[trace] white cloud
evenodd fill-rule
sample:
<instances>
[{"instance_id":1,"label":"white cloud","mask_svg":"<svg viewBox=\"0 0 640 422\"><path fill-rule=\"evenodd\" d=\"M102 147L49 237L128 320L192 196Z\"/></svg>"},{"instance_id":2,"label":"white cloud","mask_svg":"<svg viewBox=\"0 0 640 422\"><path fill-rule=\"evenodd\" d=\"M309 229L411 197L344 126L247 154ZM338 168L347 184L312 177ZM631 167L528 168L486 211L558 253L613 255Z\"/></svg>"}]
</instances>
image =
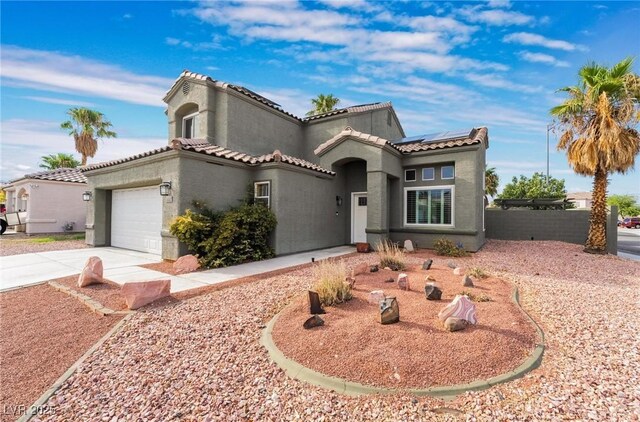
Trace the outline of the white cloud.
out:
<instances>
[{"instance_id":1,"label":"white cloud","mask_svg":"<svg viewBox=\"0 0 640 422\"><path fill-rule=\"evenodd\" d=\"M92 107L96 105L94 103L76 100L56 98L37 96L24 96L20 98L22 98L34 101L46 103L62 105L66 105L74 107Z\"/></svg>"},{"instance_id":2,"label":"white cloud","mask_svg":"<svg viewBox=\"0 0 640 422\"><path fill-rule=\"evenodd\" d=\"M506 8L510 8L512 5L510 0L488 0L488 6L494 8L501 8L499 7Z\"/></svg>"},{"instance_id":3,"label":"white cloud","mask_svg":"<svg viewBox=\"0 0 640 422\"><path fill-rule=\"evenodd\" d=\"M501 9L481 10L477 7L466 8L460 9L459 13L467 19L468 21L476 23L482 23L493 26L500 26L523 25L535 23L534 17L519 12L502 10Z\"/></svg>"},{"instance_id":4,"label":"white cloud","mask_svg":"<svg viewBox=\"0 0 640 422\"><path fill-rule=\"evenodd\" d=\"M446 33L452 35L452 42L457 43L465 43L469 41L472 34L480 29L479 27L467 25L451 17L440 17L428 15L401 19L401 22L412 28L423 31L430 31Z\"/></svg>"},{"instance_id":5,"label":"white cloud","mask_svg":"<svg viewBox=\"0 0 640 422\"><path fill-rule=\"evenodd\" d=\"M519 32L506 35L503 39L504 42L526 45L540 46L552 49L557 49L567 51L586 51L587 47L577 44L573 44L566 41L547 38L538 34L523 32Z\"/></svg>"},{"instance_id":6,"label":"white cloud","mask_svg":"<svg viewBox=\"0 0 640 422\"><path fill-rule=\"evenodd\" d=\"M553 56L541 53L535 53L527 51L522 51L517 54L524 60L534 63L540 63L547 64L558 67L569 67L571 63L559 60L554 57Z\"/></svg>"},{"instance_id":7,"label":"white cloud","mask_svg":"<svg viewBox=\"0 0 640 422\"><path fill-rule=\"evenodd\" d=\"M220 49L224 49L220 41L220 37L213 37L211 41L197 42L192 42L183 40L176 38L168 37L164 39L166 44L172 46L179 46L185 48L190 49L197 52L202 51L215 50Z\"/></svg>"},{"instance_id":8,"label":"white cloud","mask_svg":"<svg viewBox=\"0 0 640 422\"><path fill-rule=\"evenodd\" d=\"M463 76L468 80L476 84L487 87L504 89L527 93L534 93L542 91L542 87L536 87L528 85L516 83L500 75L494 74L483 74L467 73Z\"/></svg>"},{"instance_id":9,"label":"white cloud","mask_svg":"<svg viewBox=\"0 0 640 422\"><path fill-rule=\"evenodd\" d=\"M92 96L117 100L129 103L156 106L160 107L164 106L162 99L166 91L172 84L174 80L154 76L140 75L133 73L116 66L78 56L66 55L54 52L35 50L3 45L1 51L2 64L0 71L3 85L26 87L47 91L70 93L79 95Z\"/></svg>"}]
</instances>

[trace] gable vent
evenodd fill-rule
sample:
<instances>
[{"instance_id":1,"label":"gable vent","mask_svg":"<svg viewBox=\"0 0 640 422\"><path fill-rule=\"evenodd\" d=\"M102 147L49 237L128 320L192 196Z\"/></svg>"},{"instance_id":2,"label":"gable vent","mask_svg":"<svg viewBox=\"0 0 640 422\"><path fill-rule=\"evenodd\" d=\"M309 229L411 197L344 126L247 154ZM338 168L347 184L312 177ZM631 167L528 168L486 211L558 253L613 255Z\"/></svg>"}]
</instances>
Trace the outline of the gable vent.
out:
<instances>
[{"instance_id":1,"label":"gable vent","mask_svg":"<svg viewBox=\"0 0 640 422\"><path fill-rule=\"evenodd\" d=\"M188 94L190 90L190 86L189 82L184 82L182 86L182 89L183 95L187 95Z\"/></svg>"}]
</instances>

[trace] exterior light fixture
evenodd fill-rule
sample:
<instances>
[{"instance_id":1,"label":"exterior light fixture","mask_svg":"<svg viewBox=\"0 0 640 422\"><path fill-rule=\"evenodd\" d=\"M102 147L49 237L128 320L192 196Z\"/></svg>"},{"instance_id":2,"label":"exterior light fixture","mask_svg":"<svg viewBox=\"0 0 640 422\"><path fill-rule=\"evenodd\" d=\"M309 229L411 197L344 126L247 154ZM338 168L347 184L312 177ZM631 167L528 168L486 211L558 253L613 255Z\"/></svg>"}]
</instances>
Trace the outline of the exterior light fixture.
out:
<instances>
[{"instance_id":1,"label":"exterior light fixture","mask_svg":"<svg viewBox=\"0 0 640 422\"><path fill-rule=\"evenodd\" d=\"M168 196L170 195L171 187L171 182L162 182L159 186L161 196Z\"/></svg>"},{"instance_id":2,"label":"exterior light fixture","mask_svg":"<svg viewBox=\"0 0 640 422\"><path fill-rule=\"evenodd\" d=\"M343 202L343 198L340 196L336 196L336 204L338 207L342 206Z\"/></svg>"},{"instance_id":3,"label":"exterior light fixture","mask_svg":"<svg viewBox=\"0 0 640 422\"><path fill-rule=\"evenodd\" d=\"M86 202L91 200L92 198L92 192L90 191L85 191L84 193L83 191L82 197L83 201L85 201Z\"/></svg>"}]
</instances>

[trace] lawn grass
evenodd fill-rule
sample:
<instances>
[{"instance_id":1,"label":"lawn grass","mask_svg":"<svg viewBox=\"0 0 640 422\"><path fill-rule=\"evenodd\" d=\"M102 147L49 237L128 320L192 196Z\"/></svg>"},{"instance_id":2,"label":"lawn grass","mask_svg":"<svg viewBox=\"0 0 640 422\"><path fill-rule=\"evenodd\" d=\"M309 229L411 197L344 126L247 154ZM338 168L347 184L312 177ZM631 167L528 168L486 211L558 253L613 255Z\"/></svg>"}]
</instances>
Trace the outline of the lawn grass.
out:
<instances>
[{"instance_id":1,"label":"lawn grass","mask_svg":"<svg viewBox=\"0 0 640 422\"><path fill-rule=\"evenodd\" d=\"M40 244L44 243L48 243L58 241L77 240L81 240L85 238L85 233L75 233L73 234L65 234L55 235L40 237L36 237L28 239L24 239L30 242Z\"/></svg>"}]
</instances>

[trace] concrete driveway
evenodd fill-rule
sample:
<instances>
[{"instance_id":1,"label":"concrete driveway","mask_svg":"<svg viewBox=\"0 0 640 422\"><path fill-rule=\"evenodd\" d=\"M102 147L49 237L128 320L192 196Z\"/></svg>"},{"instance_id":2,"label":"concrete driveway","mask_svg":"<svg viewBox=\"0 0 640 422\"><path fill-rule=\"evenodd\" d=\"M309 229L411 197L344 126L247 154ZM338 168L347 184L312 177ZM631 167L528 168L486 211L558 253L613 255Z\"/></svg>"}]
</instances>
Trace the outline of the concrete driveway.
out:
<instances>
[{"instance_id":1,"label":"concrete driveway","mask_svg":"<svg viewBox=\"0 0 640 422\"><path fill-rule=\"evenodd\" d=\"M160 256L134 251L110 247L44 252L0 257L0 291L37 284L53 279L81 273L88 256L98 256L103 260L104 277L119 284L127 282L160 279L171 279L171 292L174 293L282 269L311 262L312 257L317 260L344 255L355 252L355 248L350 246L342 246L332 248L284 256L257 262L175 276L141 267L139 265L161 262Z\"/></svg>"}]
</instances>

